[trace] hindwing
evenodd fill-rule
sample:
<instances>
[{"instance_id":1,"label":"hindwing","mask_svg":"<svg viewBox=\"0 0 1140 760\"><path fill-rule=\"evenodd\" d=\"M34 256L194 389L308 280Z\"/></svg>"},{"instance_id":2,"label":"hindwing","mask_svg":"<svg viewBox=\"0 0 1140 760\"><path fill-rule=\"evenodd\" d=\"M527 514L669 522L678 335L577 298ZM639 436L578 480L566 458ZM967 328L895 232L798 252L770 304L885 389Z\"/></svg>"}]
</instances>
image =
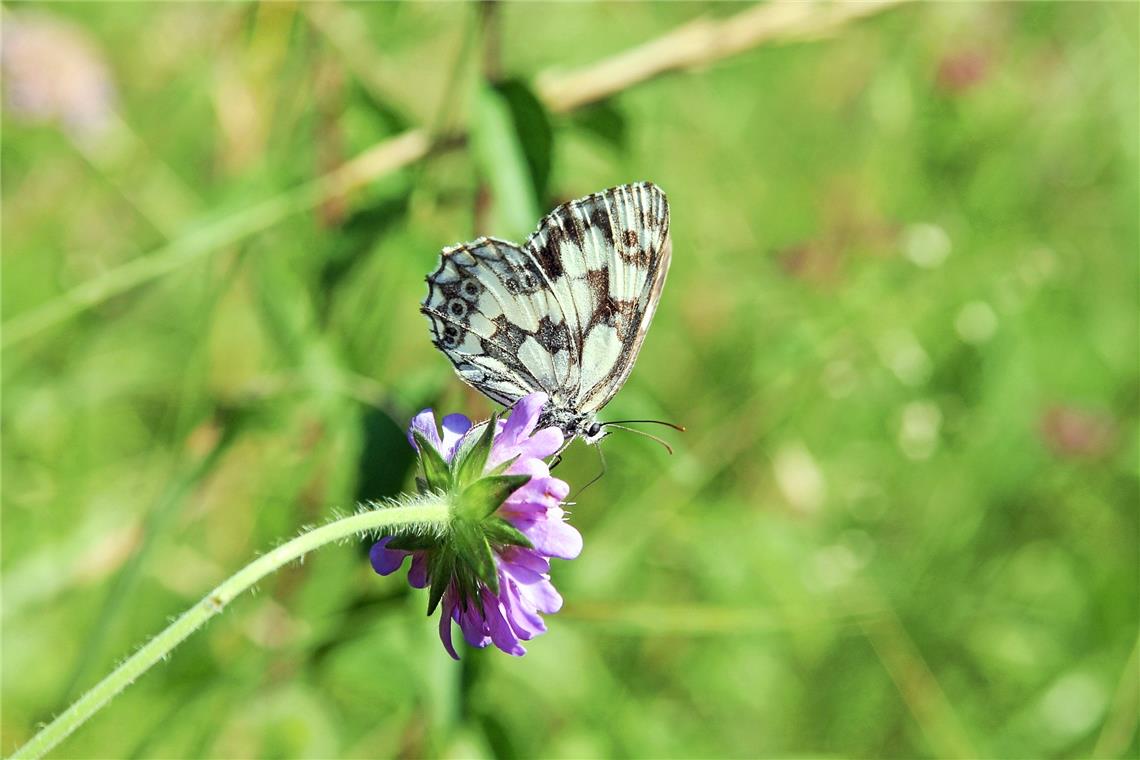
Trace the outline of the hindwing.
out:
<instances>
[{"instance_id":1,"label":"hindwing","mask_svg":"<svg viewBox=\"0 0 1140 760\"><path fill-rule=\"evenodd\" d=\"M482 238L443 250L439 268L428 278L429 294L421 309L430 321L434 344L453 362L459 377L496 401L509 406L520 397L541 389L552 396L571 382L576 362L575 349L561 308L532 258L515 244L492 238Z\"/></svg>"}]
</instances>

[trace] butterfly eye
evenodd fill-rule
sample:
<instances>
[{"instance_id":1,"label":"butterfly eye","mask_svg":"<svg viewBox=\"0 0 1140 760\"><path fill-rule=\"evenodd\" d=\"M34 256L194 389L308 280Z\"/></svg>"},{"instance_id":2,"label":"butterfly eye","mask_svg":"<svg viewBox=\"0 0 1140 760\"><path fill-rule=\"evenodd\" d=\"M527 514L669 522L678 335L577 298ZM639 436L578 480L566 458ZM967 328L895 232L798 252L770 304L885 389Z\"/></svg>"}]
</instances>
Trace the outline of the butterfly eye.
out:
<instances>
[{"instance_id":1,"label":"butterfly eye","mask_svg":"<svg viewBox=\"0 0 1140 760\"><path fill-rule=\"evenodd\" d=\"M450 313L456 317L461 317L465 316L468 310L468 306L466 302L459 298L453 298L447 303L447 308Z\"/></svg>"},{"instance_id":2,"label":"butterfly eye","mask_svg":"<svg viewBox=\"0 0 1140 760\"><path fill-rule=\"evenodd\" d=\"M473 280L469 279L462 282L461 289L462 293L469 298L473 299L479 295L480 289L478 284Z\"/></svg>"}]
</instances>

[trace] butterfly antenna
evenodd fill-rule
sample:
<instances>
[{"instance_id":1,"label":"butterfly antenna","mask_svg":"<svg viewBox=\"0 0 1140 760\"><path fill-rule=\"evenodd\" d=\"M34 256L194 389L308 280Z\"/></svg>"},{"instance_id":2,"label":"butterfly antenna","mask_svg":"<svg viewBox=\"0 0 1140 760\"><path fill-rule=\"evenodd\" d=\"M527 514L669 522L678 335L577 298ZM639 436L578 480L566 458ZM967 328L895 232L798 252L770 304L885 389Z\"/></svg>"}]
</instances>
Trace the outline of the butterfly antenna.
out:
<instances>
[{"instance_id":1,"label":"butterfly antenna","mask_svg":"<svg viewBox=\"0 0 1140 760\"><path fill-rule=\"evenodd\" d=\"M643 423L663 425L681 432L686 432L686 428L684 426L665 421L657 420L619 420L601 423L603 426L610 425L615 425L635 423Z\"/></svg>"},{"instance_id":2,"label":"butterfly antenna","mask_svg":"<svg viewBox=\"0 0 1140 760\"><path fill-rule=\"evenodd\" d=\"M610 426L646 437L660 443L667 450L670 455L674 453L672 448L667 442L660 438L647 432L628 427L612 422L608 422L604 425ZM661 423L665 425L670 423ZM678 428L682 430L683 428Z\"/></svg>"}]
</instances>

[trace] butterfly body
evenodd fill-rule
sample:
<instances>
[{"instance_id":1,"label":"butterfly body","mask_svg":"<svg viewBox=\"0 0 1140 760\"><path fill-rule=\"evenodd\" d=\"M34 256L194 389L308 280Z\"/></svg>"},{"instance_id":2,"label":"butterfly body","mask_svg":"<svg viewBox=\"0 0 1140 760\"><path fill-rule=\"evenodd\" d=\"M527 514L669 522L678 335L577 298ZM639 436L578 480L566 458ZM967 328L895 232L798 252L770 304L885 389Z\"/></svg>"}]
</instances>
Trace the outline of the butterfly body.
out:
<instances>
[{"instance_id":1,"label":"butterfly body","mask_svg":"<svg viewBox=\"0 0 1140 760\"><path fill-rule=\"evenodd\" d=\"M571 408L560 406L552 400L540 416L538 424L539 428L555 426L560 428L568 441L579 436L588 443L594 443L606 434L601 425L597 422L595 414L579 412Z\"/></svg>"},{"instance_id":2,"label":"butterfly body","mask_svg":"<svg viewBox=\"0 0 1140 760\"><path fill-rule=\"evenodd\" d=\"M624 384L644 340L663 288L671 254L668 207L664 193L650 182L619 186L563 204L550 213L523 245L488 237L443 249L438 269L426 279L430 289L421 309L430 322L434 344L450 359L461 379L506 407L533 391L544 391L550 397L539 424L559 426L568 439L579 436L592 443L604 435L595 415Z\"/></svg>"}]
</instances>

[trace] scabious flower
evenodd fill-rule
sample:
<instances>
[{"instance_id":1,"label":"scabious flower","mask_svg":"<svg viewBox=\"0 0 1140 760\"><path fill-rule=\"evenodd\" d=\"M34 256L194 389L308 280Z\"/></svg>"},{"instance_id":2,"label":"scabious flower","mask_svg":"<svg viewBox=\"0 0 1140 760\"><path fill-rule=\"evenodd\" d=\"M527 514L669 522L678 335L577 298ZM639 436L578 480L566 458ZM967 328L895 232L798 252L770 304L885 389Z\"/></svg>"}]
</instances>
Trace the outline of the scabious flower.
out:
<instances>
[{"instance_id":1,"label":"scabious flower","mask_svg":"<svg viewBox=\"0 0 1140 760\"><path fill-rule=\"evenodd\" d=\"M561 505L570 488L565 482L552 476L543 458L553 455L564 443L559 428L534 429L547 396L539 392L519 399L506 421L493 420L474 427L466 416L455 414L442 418L442 433L430 408L419 413L410 424L409 441L419 451L424 477L418 481L421 492L442 492L451 506L451 518L443 534L387 536L376 542L370 552L372 566L381 576L395 572L410 555L409 583L416 588L430 587L428 614L441 605L440 636L447 653L458 659L452 640L452 621L457 622L467 642L476 648L492 644L516 657L526 652L522 643L547 630L541 615L559 611L563 600L549 579L549 558L574 559L582 549L582 537L567 521Z\"/></svg>"}]
</instances>

